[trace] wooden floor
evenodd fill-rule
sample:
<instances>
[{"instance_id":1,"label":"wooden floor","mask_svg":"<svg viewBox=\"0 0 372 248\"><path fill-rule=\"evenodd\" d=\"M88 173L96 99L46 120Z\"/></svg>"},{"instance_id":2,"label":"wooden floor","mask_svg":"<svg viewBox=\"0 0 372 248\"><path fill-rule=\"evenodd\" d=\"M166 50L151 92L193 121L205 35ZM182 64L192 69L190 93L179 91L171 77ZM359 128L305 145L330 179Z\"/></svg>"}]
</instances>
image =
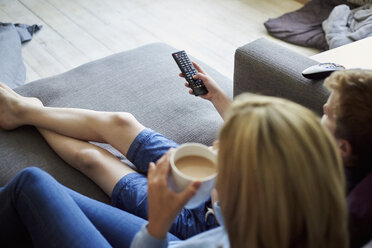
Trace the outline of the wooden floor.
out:
<instances>
[{"instance_id":1,"label":"wooden floor","mask_svg":"<svg viewBox=\"0 0 372 248\"><path fill-rule=\"evenodd\" d=\"M231 79L233 75L233 62L235 49L260 37L267 37L295 50L305 55L313 55L319 51L285 43L270 37L262 24L266 20L300 8L302 4L295 0L155 0L0 0L0 21L43 25L43 29L35 35L32 41L23 46L23 55L27 70L27 82L41 78L61 73L82 64L108 55L137 47L141 45L153 42L164 42L173 46L177 49L184 49L190 54L205 62Z\"/></svg>"}]
</instances>

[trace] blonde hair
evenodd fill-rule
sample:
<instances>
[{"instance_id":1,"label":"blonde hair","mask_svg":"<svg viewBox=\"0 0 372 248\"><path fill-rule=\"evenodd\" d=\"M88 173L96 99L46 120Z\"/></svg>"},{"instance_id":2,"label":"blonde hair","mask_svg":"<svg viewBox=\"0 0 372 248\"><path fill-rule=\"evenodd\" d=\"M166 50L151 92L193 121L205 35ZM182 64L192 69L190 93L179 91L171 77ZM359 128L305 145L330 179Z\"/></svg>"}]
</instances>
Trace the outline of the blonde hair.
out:
<instances>
[{"instance_id":1,"label":"blonde hair","mask_svg":"<svg viewBox=\"0 0 372 248\"><path fill-rule=\"evenodd\" d=\"M297 104L286 100L249 94L245 94L236 98L229 115L219 134L220 141L218 159L219 173L216 185L219 195L222 214L232 247L335 247L346 247L348 243L344 178L341 159L336 146L330 133L320 124L320 120L309 110Z\"/></svg>"}]
</instances>

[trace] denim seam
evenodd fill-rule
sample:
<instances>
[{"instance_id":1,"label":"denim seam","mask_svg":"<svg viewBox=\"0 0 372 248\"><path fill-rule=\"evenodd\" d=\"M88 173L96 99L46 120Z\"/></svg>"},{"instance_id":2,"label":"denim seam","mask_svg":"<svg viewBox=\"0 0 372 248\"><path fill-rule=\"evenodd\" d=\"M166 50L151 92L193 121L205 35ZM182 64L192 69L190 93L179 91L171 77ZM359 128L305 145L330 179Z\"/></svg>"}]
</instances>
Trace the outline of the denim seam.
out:
<instances>
[{"instance_id":1,"label":"denim seam","mask_svg":"<svg viewBox=\"0 0 372 248\"><path fill-rule=\"evenodd\" d=\"M127 175L126 175L120 179L118 183L115 185L112 196L113 196L111 199L113 205L117 207L119 207L116 205L120 202L119 200L120 192L124 190L124 187L131 183L136 178L133 178L133 174L139 174L137 173L131 173Z\"/></svg>"},{"instance_id":2,"label":"denim seam","mask_svg":"<svg viewBox=\"0 0 372 248\"><path fill-rule=\"evenodd\" d=\"M146 128L148 129L144 129L139 135L143 132L145 131L149 133L144 137L140 137L142 138L138 141L134 140L133 142L136 142L136 146L134 151L129 153L130 149L128 151L127 158L132 162L134 160L132 159L137 157L137 154L140 149L150 138L153 134L150 129Z\"/></svg>"}]
</instances>

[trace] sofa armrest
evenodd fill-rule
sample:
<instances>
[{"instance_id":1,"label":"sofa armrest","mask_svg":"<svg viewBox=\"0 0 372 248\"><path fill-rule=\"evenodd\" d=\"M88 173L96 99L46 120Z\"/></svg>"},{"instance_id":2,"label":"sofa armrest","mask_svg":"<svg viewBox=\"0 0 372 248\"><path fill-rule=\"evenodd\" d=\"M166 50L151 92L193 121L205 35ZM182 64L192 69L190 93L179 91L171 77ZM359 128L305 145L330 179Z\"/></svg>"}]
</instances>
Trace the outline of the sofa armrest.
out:
<instances>
[{"instance_id":1,"label":"sofa armrest","mask_svg":"<svg viewBox=\"0 0 372 248\"><path fill-rule=\"evenodd\" d=\"M328 96L328 91L323 85L323 80L310 80L303 77L301 73L305 68L318 63L318 62L290 50L264 38L261 38L237 49L235 55L234 84L234 96L246 92L261 94L286 98L308 107L320 115L322 114L322 107Z\"/></svg>"}]
</instances>

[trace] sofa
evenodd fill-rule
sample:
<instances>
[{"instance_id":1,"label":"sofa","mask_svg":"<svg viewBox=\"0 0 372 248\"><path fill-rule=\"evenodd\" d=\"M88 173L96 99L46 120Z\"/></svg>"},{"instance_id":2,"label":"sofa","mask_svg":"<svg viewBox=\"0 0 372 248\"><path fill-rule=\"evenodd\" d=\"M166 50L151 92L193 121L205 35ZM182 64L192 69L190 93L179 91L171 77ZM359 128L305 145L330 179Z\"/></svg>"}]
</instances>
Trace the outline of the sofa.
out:
<instances>
[{"instance_id":1,"label":"sofa","mask_svg":"<svg viewBox=\"0 0 372 248\"><path fill-rule=\"evenodd\" d=\"M39 97L46 106L51 106L92 109L102 111L124 111L132 113L145 126L151 128L180 143L195 142L211 145L223 121L210 102L190 95L184 85L184 79L178 77L179 70L171 55L177 49L161 43L154 43L103 58L83 65L59 75L38 80L16 88L16 92L24 96ZM308 80L301 75L301 71L317 62L292 51L264 38L262 38L236 49L235 57L234 78L233 82L196 58L191 58L201 65L221 86L231 98L243 92L251 92L288 98L306 106L320 114L328 93L320 81ZM83 194L103 202L110 203L110 200L100 188L88 178L58 157L33 126L23 126L11 131L0 130L0 186L6 185L21 169L31 166L37 166L47 171L61 183ZM130 163L124 156L107 144L96 144L110 151L123 162Z\"/></svg>"}]
</instances>

